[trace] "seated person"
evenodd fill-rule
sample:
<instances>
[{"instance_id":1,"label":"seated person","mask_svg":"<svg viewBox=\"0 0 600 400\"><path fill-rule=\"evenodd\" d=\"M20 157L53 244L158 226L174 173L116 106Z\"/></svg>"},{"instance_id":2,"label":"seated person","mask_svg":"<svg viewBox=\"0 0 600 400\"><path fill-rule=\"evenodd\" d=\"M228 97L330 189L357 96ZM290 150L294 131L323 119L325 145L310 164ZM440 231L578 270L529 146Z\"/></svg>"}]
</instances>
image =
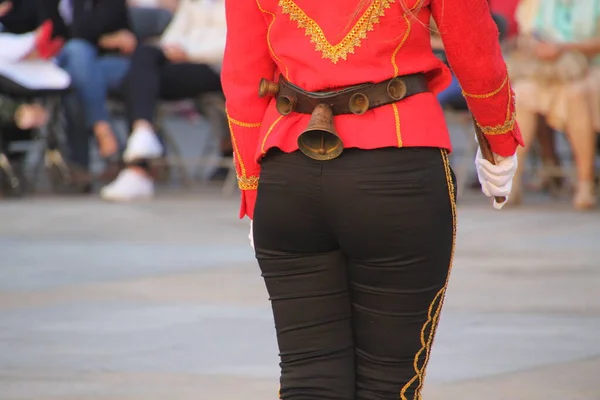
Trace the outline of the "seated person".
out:
<instances>
[{"instance_id":1,"label":"seated person","mask_svg":"<svg viewBox=\"0 0 600 400\"><path fill-rule=\"evenodd\" d=\"M19 63L20 61L41 59L47 60L55 56L61 50L63 43L62 38L52 38L53 25L51 21L47 20L38 28L34 31L21 34L17 34L9 32L0 32L0 63Z\"/></svg>"},{"instance_id":2,"label":"seated person","mask_svg":"<svg viewBox=\"0 0 600 400\"><path fill-rule=\"evenodd\" d=\"M123 157L125 162L131 164L140 160L162 157L163 148L153 128L156 106L160 99L177 100L195 97L203 93L221 90L220 77L218 73L224 52L226 37L225 9L223 0L182 0L171 23L157 44L140 45L133 54L131 67L124 84L126 101L128 106L130 124L132 128ZM116 180L101 190L102 198L115 201L124 201L140 198L152 197L154 193L153 182L147 170L139 166L131 165L120 173Z\"/></svg>"},{"instance_id":3,"label":"seated person","mask_svg":"<svg viewBox=\"0 0 600 400\"><path fill-rule=\"evenodd\" d=\"M127 2L130 10L131 21L134 31L141 42L151 38L155 38L160 36L168 25L177 6L177 0L131 0Z\"/></svg>"},{"instance_id":4,"label":"seated person","mask_svg":"<svg viewBox=\"0 0 600 400\"><path fill-rule=\"evenodd\" d=\"M63 49L57 57L57 63L68 72L71 77L76 102L67 100L67 104L81 104L87 129L92 131L97 141L100 154L106 161L108 169L115 170L114 176L118 167L119 144L110 123L110 117L106 102L109 91L118 89L129 67L129 56L134 50L137 44L137 40L130 27L128 10L125 0L92 0L88 1L70 0L39 0L42 17L52 19L58 33L68 39ZM71 129L67 129L67 133L72 161L76 166L74 175L85 188L89 187L91 178L88 172L89 166L89 143L87 132L75 132Z\"/></svg>"},{"instance_id":5,"label":"seated person","mask_svg":"<svg viewBox=\"0 0 600 400\"><path fill-rule=\"evenodd\" d=\"M63 90L69 87L70 80L66 73L47 60L55 55L60 49L62 45L62 40L52 38L52 21L47 21L34 32L19 34L0 32L0 127L7 128L11 131L26 131L34 128L38 128L45 124L47 117L47 112L41 105L29 103L15 98L16 96L29 97L39 90ZM10 139L6 137L6 129L2 129L3 143ZM11 93L11 98L7 93Z\"/></svg>"},{"instance_id":6,"label":"seated person","mask_svg":"<svg viewBox=\"0 0 600 400\"><path fill-rule=\"evenodd\" d=\"M520 180L525 162L525 156L538 131L540 115L555 131L565 132L571 144L577 171L577 183L572 205L577 209L590 209L597 203L594 175L596 132L600 131L600 28L598 24L600 13L597 0L578 0L574 2L566 2L562 0L525 0L519 6L518 19L520 32L519 47L508 60L509 68L516 97L516 113L526 147L518 150L520 167L515 176L510 202L519 203L521 199Z\"/></svg>"}]
</instances>

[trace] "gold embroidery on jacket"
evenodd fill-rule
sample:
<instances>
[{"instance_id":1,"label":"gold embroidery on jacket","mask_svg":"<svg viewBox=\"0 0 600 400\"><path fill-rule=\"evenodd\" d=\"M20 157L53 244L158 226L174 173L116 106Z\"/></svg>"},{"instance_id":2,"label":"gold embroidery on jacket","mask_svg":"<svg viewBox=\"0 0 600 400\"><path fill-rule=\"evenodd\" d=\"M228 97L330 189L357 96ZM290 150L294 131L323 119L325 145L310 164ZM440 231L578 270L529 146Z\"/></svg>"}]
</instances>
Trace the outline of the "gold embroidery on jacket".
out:
<instances>
[{"instance_id":1,"label":"gold embroidery on jacket","mask_svg":"<svg viewBox=\"0 0 600 400\"><path fill-rule=\"evenodd\" d=\"M494 96L501 92L503 88L507 88L508 92L508 98L507 111L504 123L492 126L481 125L476 119L475 122L484 134L489 135L500 135L508 133L514 129L516 121L516 109L514 92L512 92L508 74L508 71L507 74L501 85L495 90L489 93L483 94L474 94L468 93L463 90L462 92L464 96L476 99L486 99Z\"/></svg>"},{"instance_id":2,"label":"gold embroidery on jacket","mask_svg":"<svg viewBox=\"0 0 600 400\"><path fill-rule=\"evenodd\" d=\"M484 99L492 97L499 93L505 86L508 82L508 72L507 74L500 87L499 87L495 90L489 93L483 94L473 94L466 92L463 89L462 92L463 96L478 99Z\"/></svg>"},{"instance_id":3,"label":"gold embroidery on jacket","mask_svg":"<svg viewBox=\"0 0 600 400\"><path fill-rule=\"evenodd\" d=\"M321 27L312 19L292 0L279 0L279 4L284 14L288 14L291 20L297 22L298 27L305 30L305 34L310 37L310 42L315 44L316 51L321 52L324 59L329 59L335 64L341 59L346 61L348 54L354 54L354 49L361 46L361 41L367 38L367 33L373 30L375 25L380 22L380 18L384 16L385 10L391 7L395 0L376 0L369 6L350 31L340 42L334 45L328 41Z\"/></svg>"},{"instance_id":4,"label":"gold embroidery on jacket","mask_svg":"<svg viewBox=\"0 0 600 400\"><path fill-rule=\"evenodd\" d=\"M406 42L410 34L412 27L411 21L405 13L403 16L407 24L406 30L399 44L395 50L392 55L391 61L394 71L394 77L397 77L399 74L399 68L396 61L397 54ZM392 103L392 108L394 116L395 127L396 131L397 143L398 147L402 147L403 143L401 131L401 126L398 107L396 103Z\"/></svg>"},{"instance_id":5,"label":"gold embroidery on jacket","mask_svg":"<svg viewBox=\"0 0 600 400\"><path fill-rule=\"evenodd\" d=\"M276 55L271 43L270 37L271 31L276 19L276 15L269 11L264 9L261 5L259 0L256 1L257 6L262 13L269 14L272 18L271 22L268 27L267 32L267 44L270 52L272 56L275 60L279 62L279 64L285 68L285 77L289 80L289 72L287 67L277 55Z\"/></svg>"},{"instance_id":6,"label":"gold embroidery on jacket","mask_svg":"<svg viewBox=\"0 0 600 400\"><path fill-rule=\"evenodd\" d=\"M238 187L242 190L254 190L258 188L259 176L252 176L248 177L246 174L246 169L239 150L233 127L232 125L234 124L241 127L252 128L260 127L261 123L248 123L236 120L230 117L226 109L226 113L235 157L234 161L236 165L236 172L238 183Z\"/></svg>"},{"instance_id":7,"label":"gold embroidery on jacket","mask_svg":"<svg viewBox=\"0 0 600 400\"><path fill-rule=\"evenodd\" d=\"M232 124L242 127L249 128L254 128L262 126L260 122L256 123L252 123L244 122L237 120L229 116L228 117Z\"/></svg>"},{"instance_id":8,"label":"gold embroidery on jacket","mask_svg":"<svg viewBox=\"0 0 600 400\"><path fill-rule=\"evenodd\" d=\"M253 176L247 177L238 175L237 178L238 182L238 186L240 190L254 190L258 189L259 177L257 176Z\"/></svg>"},{"instance_id":9,"label":"gold embroidery on jacket","mask_svg":"<svg viewBox=\"0 0 600 400\"><path fill-rule=\"evenodd\" d=\"M264 156L265 152L265 145L268 138L275 127L281 120L284 116L282 115L280 115L271 125L267 131L263 139L261 146L261 152Z\"/></svg>"}]
</instances>

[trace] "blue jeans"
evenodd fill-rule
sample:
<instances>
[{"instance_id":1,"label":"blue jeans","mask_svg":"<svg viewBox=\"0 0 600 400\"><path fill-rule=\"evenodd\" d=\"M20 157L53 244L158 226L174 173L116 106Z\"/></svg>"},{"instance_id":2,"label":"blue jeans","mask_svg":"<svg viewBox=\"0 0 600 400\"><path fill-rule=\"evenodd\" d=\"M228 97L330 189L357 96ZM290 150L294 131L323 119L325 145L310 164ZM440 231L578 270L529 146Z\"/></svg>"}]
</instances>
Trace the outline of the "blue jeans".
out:
<instances>
[{"instance_id":1,"label":"blue jeans","mask_svg":"<svg viewBox=\"0 0 600 400\"><path fill-rule=\"evenodd\" d=\"M466 108L466 103L462 95L462 90L456 77L452 74L452 80L449 86L443 91L438 94L438 99L439 103L443 106L460 106L464 105Z\"/></svg>"},{"instance_id":2,"label":"blue jeans","mask_svg":"<svg viewBox=\"0 0 600 400\"><path fill-rule=\"evenodd\" d=\"M57 58L58 64L69 73L76 94L84 109L86 128L91 128L98 122L104 121L108 122L110 117L106 102L109 91L118 90L129 68L129 58L117 55L103 55L99 56L97 48L89 42L81 39L73 39L68 41Z\"/></svg>"}]
</instances>

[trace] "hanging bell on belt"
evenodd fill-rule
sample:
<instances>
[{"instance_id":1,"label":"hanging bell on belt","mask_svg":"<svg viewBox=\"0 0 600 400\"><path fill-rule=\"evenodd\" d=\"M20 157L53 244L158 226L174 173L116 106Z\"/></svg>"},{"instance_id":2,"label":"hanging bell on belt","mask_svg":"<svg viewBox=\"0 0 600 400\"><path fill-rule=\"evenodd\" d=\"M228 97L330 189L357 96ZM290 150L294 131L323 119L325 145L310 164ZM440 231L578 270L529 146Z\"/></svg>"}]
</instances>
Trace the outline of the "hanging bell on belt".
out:
<instances>
[{"instance_id":1,"label":"hanging bell on belt","mask_svg":"<svg viewBox=\"0 0 600 400\"><path fill-rule=\"evenodd\" d=\"M308 157L320 161L333 159L337 157L342 153L344 146L342 141L334 127L333 120L333 112L330 106L324 103L320 103L314 108L307 128L302 132L298 138L298 144L300 151Z\"/></svg>"}]
</instances>

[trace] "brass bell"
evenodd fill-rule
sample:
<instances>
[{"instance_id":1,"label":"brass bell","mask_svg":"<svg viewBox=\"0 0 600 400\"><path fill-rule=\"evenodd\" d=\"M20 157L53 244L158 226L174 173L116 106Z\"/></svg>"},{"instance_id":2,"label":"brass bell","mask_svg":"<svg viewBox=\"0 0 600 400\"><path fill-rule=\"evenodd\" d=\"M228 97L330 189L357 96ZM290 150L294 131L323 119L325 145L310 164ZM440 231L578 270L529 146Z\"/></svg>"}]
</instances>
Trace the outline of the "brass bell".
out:
<instances>
[{"instance_id":1,"label":"brass bell","mask_svg":"<svg viewBox=\"0 0 600 400\"><path fill-rule=\"evenodd\" d=\"M406 96L407 92L407 88L405 82L401 78L397 77L389 81L387 88L387 92L390 97L394 100L398 101L402 99Z\"/></svg>"},{"instance_id":2,"label":"brass bell","mask_svg":"<svg viewBox=\"0 0 600 400\"><path fill-rule=\"evenodd\" d=\"M281 115L287 115L294 111L296 100L289 96L278 96L276 102L276 108Z\"/></svg>"},{"instance_id":3,"label":"brass bell","mask_svg":"<svg viewBox=\"0 0 600 400\"><path fill-rule=\"evenodd\" d=\"M298 145L303 154L312 159L321 161L334 159L342 153L344 147L341 139L337 133L333 124L333 112L330 106L321 102L315 108L312 113L307 129L301 133L298 139Z\"/></svg>"},{"instance_id":4,"label":"brass bell","mask_svg":"<svg viewBox=\"0 0 600 400\"><path fill-rule=\"evenodd\" d=\"M368 97L364 94L360 93L356 93L352 95L349 101L349 108L352 113L357 115L361 115L367 112L369 108L369 101Z\"/></svg>"},{"instance_id":5,"label":"brass bell","mask_svg":"<svg viewBox=\"0 0 600 400\"><path fill-rule=\"evenodd\" d=\"M262 78L259 85L259 89L258 93L260 98L262 98L266 96L275 96L278 94L279 90L279 84L268 80L264 78Z\"/></svg>"}]
</instances>

